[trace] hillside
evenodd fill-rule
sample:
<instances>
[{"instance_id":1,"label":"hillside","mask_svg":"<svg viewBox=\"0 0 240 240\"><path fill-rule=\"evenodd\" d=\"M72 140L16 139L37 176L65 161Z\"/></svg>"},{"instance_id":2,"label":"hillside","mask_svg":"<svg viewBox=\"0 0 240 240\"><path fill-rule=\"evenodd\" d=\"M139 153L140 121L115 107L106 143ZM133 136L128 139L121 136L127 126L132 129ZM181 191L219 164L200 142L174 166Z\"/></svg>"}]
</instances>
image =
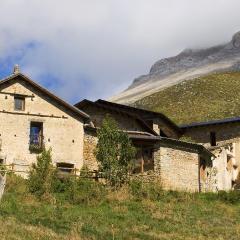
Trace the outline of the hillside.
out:
<instances>
[{"instance_id":1,"label":"hillside","mask_svg":"<svg viewBox=\"0 0 240 240\"><path fill-rule=\"evenodd\" d=\"M65 198L69 196L56 196L55 201L43 200L38 200L26 190L26 181L13 175L8 177L8 181L7 190L0 205L0 232L1 240L18 240L22 239L27 240L82 240L141 239L181 240L210 239L227 239L232 240L240 238L240 207L239 202L240 196L238 192L224 193L215 194L211 193L205 194L193 193L167 192L153 186L140 187L136 184L131 191L122 189L117 192L110 191L104 195L91 189L84 188L79 194L81 194L80 202L74 204Z\"/></svg>"},{"instance_id":2,"label":"hillside","mask_svg":"<svg viewBox=\"0 0 240 240\"><path fill-rule=\"evenodd\" d=\"M179 124L218 119L237 116L240 116L240 72L229 72L227 73L222 73L212 74L192 80L185 81L176 85L167 88L144 98L136 102L134 106L163 113L165 114Z\"/></svg>"},{"instance_id":3,"label":"hillside","mask_svg":"<svg viewBox=\"0 0 240 240\"><path fill-rule=\"evenodd\" d=\"M184 50L179 54L175 56L159 60L153 64L148 74L136 78L130 86L124 91L109 99L111 101L121 103L130 104L136 101L167 87L172 86L185 80L190 80L201 76L205 76L212 73L228 72L233 71L240 71L240 32L237 32L228 43L207 48L199 49L188 49Z\"/></svg>"}]
</instances>

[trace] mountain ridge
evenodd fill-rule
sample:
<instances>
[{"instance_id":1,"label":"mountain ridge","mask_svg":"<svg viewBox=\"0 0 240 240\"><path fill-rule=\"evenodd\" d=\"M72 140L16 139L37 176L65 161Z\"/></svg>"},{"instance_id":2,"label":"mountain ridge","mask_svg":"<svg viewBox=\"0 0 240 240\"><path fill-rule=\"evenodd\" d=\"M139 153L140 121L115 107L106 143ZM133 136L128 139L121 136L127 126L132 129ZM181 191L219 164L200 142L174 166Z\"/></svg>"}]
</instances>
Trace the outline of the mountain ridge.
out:
<instances>
[{"instance_id":1,"label":"mountain ridge","mask_svg":"<svg viewBox=\"0 0 240 240\"><path fill-rule=\"evenodd\" d=\"M160 90L179 83L183 81L192 79L214 73L232 71L240 71L240 32L236 32L233 36L231 41L225 44L215 46L203 49L186 49L177 55L173 57L161 59L153 64L150 70L149 74L138 77L133 82L126 90L110 99L111 101L121 103L130 104L138 100L154 93Z\"/></svg>"}]
</instances>

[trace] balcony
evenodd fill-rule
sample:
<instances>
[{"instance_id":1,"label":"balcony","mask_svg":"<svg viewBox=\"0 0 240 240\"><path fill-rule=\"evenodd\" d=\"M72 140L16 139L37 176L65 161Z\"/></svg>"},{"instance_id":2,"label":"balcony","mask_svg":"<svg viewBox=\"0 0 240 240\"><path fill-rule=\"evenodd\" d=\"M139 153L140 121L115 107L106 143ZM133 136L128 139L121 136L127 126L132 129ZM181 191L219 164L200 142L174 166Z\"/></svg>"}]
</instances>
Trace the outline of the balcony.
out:
<instances>
[{"instance_id":1,"label":"balcony","mask_svg":"<svg viewBox=\"0 0 240 240\"><path fill-rule=\"evenodd\" d=\"M38 153L42 152L44 146L43 143L43 135L37 134L31 134L30 136L29 149L31 152Z\"/></svg>"}]
</instances>

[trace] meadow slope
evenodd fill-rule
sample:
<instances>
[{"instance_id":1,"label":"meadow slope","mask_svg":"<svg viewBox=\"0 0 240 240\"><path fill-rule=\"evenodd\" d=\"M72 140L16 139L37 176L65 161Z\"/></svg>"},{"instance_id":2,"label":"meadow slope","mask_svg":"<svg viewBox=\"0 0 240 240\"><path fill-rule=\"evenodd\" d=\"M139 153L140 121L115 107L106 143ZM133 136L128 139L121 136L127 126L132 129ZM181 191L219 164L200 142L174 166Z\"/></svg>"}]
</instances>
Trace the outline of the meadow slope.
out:
<instances>
[{"instance_id":1,"label":"meadow slope","mask_svg":"<svg viewBox=\"0 0 240 240\"><path fill-rule=\"evenodd\" d=\"M163 113L177 123L182 124L194 122L227 118L229 117L240 116L240 72L229 72L225 73L218 73L185 81L176 85L169 87L135 102L133 105L137 107Z\"/></svg>"}]
</instances>

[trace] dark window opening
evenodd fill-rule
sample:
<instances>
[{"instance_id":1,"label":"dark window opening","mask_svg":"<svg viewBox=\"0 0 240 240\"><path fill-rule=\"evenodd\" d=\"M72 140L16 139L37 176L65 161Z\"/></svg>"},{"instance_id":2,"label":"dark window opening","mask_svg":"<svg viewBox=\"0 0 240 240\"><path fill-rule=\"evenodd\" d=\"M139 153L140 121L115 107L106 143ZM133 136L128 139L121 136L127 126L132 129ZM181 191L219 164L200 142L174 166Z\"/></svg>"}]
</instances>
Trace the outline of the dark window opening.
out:
<instances>
[{"instance_id":1,"label":"dark window opening","mask_svg":"<svg viewBox=\"0 0 240 240\"><path fill-rule=\"evenodd\" d=\"M144 148L146 149L140 149L138 150L134 161L133 168L133 173L142 173L150 170L154 170L154 164L153 153L153 149L149 148Z\"/></svg>"},{"instance_id":2,"label":"dark window opening","mask_svg":"<svg viewBox=\"0 0 240 240\"><path fill-rule=\"evenodd\" d=\"M14 96L14 110L20 111L24 111L25 109L25 99L24 97Z\"/></svg>"},{"instance_id":3,"label":"dark window opening","mask_svg":"<svg viewBox=\"0 0 240 240\"><path fill-rule=\"evenodd\" d=\"M74 164L62 162L60 162L56 164L57 167L60 174L69 174L74 172Z\"/></svg>"},{"instance_id":4,"label":"dark window opening","mask_svg":"<svg viewBox=\"0 0 240 240\"><path fill-rule=\"evenodd\" d=\"M43 123L41 122L31 122L30 127L30 147L32 150L37 149L42 149L43 145Z\"/></svg>"},{"instance_id":5,"label":"dark window opening","mask_svg":"<svg viewBox=\"0 0 240 240\"><path fill-rule=\"evenodd\" d=\"M211 146L216 146L216 133L214 132L210 132L210 142Z\"/></svg>"},{"instance_id":6,"label":"dark window opening","mask_svg":"<svg viewBox=\"0 0 240 240\"><path fill-rule=\"evenodd\" d=\"M160 131L160 136L163 137L167 137L167 136L161 129Z\"/></svg>"}]
</instances>

